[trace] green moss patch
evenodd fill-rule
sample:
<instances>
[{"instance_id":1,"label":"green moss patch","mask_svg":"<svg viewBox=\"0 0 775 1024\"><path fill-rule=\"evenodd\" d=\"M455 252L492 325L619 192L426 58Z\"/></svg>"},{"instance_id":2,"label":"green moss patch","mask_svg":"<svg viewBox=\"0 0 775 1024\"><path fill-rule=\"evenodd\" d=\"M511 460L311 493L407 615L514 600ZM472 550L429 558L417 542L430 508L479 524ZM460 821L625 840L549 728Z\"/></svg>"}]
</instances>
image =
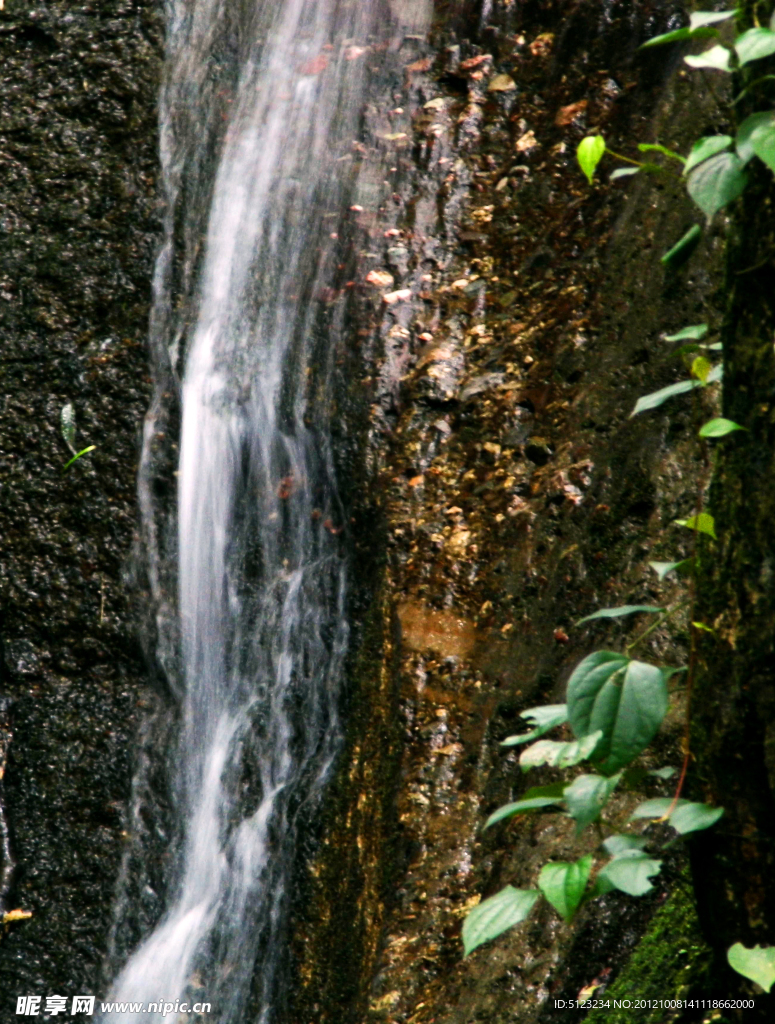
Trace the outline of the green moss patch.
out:
<instances>
[{"instance_id":1,"label":"green moss patch","mask_svg":"<svg viewBox=\"0 0 775 1024\"><path fill-rule=\"evenodd\" d=\"M691 992L700 990L711 966L711 951L701 934L693 895L686 885L678 883L663 907L656 912L648 929L636 947L623 970L602 997L611 1007L593 1009L585 1018L586 1024L669 1024L680 1019L683 1009L669 1008L669 1002L691 998Z\"/></svg>"}]
</instances>

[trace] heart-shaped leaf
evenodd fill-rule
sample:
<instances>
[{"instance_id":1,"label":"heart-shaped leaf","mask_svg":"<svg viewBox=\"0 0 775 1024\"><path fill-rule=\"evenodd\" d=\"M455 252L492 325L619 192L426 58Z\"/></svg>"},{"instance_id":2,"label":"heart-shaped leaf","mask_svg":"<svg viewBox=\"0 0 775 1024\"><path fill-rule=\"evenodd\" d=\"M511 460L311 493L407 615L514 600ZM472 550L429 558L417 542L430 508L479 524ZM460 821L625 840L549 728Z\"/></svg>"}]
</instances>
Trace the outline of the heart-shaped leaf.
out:
<instances>
[{"instance_id":1,"label":"heart-shaped leaf","mask_svg":"<svg viewBox=\"0 0 775 1024\"><path fill-rule=\"evenodd\" d=\"M662 669L613 652L598 651L585 658L575 669L569 681L567 695L570 726L577 736L585 736L597 730L603 731L603 738L595 751L594 760L605 774L611 774L631 761L646 747L656 733L667 711L668 695L666 680Z\"/></svg>"},{"instance_id":2,"label":"heart-shaped leaf","mask_svg":"<svg viewBox=\"0 0 775 1024\"><path fill-rule=\"evenodd\" d=\"M648 562L649 566L655 570L660 580L664 579L669 573L678 569L686 567L691 564L691 559L685 559L677 562Z\"/></svg>"},{"instance_id":3,"label":"heart-shaped leaf","mask_svg":"<svg viewBox=\"0 0 775 1024\"><path fill-rule=\"evenodd\" d=\"M687 188L690 195L710 221L716 212L739 197L748 181L743 163L736 153L723 152L702 162L689 173Z\"/></svg>"},{"instance_id":4,"label":"heart-shaped leaf","mask_svg":"<svg viewBox=\"0 0 775 1024\"><path fill-rule=\"evenodd\" d=\"M762 947L758 945L750 949L738 942L728 949L727 958L730 965L736 972L760 985L766 992L770 992L775 979L775 947Z\"/></svg>"},{"instance_id":5,"label":"heart-shaped leaf","mask_svg":"<svg viewBox=\"0 0 775 1024\"><path fill-rule=\"evenodd\" d=\"M572 863L548 863L541 870L538 881L539 888L546 898L566 921L571 921L581 903L593 863L593 856L589 854Z\"/></svg>"},{"instance_id":6,"label":"heart-shaped leaf","mask_svg":"<svg viewBox=\"0 0 775 1024\"><path fill-rule=\"evenodd\" d=\"M729 148L733 141L730 135L717 135L716 136L702 137L694 143L684 166L683 172L684 176L707 159Z\"/></svg>"},{"instance_id":7,"label":"heart-shaped leaf","mask_svg":"<svg viewBox=\"0 0 775 1024\"><path fill-rule=\"evenodd\" d=\"M703 803L688 803L679 807L670 815L669 824L682 834L706 829L715 824L724 814L724 808L713 808Z\"/></svg>"},{"instance_id":8,"label":"heart-shaped leaf","mask_svg":"<svg viewBox=\"0 0 775 1024\"><path fill-rule=\"evenodd\" d=\"M670 811L668 823L680 833L685 834L710 827L718 821L724 812L724 808L713 808L703 803L694 803L680 798L671 812L673 801L670 797L647 800L638 806L631 816L631 820L642 818L663 818Z\"/></svg>"},{"instance_id":9,"label":"heart-shaped leaf","mask_svg":"<svg viewBox=\"0 0 775 1024\"><path fill-rule=\"evenodd\" d=\"M709 68L728 72L732 70L730 62L732 56L731 51L721 45L717 45L698 55L689 55L684 57L684 61L690 66L696 68Z\"/></svg>"},{"instance_id":10,"label":"heart-shaped leaf","mask_svg":"<svg viewBox=\"0 0 775 1024\"><path fill-rule=\"evenodd\" d=\"M616 857L628 851L635 850L642 850L646 842L645 838L638 836L616 834L606 838L602 844L605 849L612 857Z\"/></svg>"},{"instance_id":11,"label":"heart-shaped leaf","mask_svg":"<svg viewBox=\"0 0 775 1024\"><path fill-rule=\"evenodd\" d=\"M517 889L511 886L507 886L497 894L484 900L469 913L463 925L462 934L465 957L476 948L526 919L540 895L539 891Z\"/></svg>"},{"instance_id":12,"label":"heart-shaped leaf","mask_svg":"<svg viewBox=\"0 0 775 1024\"><path fill-rule=\"evenodd\" d=\"M543 765L562 768L569 767L589 758L604 734L598 730L575 741L565 742L560 742L541 740L524 750L519 758L521 768L525 771L532 767L537 767Z\"/></svg>"},{"instance_id":13,"label":"heart-shaped leaf","mask_svg":"<svg viewBox=\"0 0 775 1024\"><path fill-rule=\"evenodd\" d=\"M639 896L645 894L653 888L650 878L659 873L663 861L650 858L640 850L636 849L624 850L615 857L599 872L598 879L603 878L614 887L632 896Z\"/></svg>"},{"instance_id":14,"label":"heart-shaped leaf","mask_svg":"<svg viewBox=\"0 0 775 1024\"><path fill-rule=\"evenodd\" d=\"M513 746L534 740L554 728L567 721L567 705L546 705L525 710L519 715L530 725L534 726L530 732L520 735L509 736L502 742L501 746Z\"/></svg>"},{"instance_id":15,"label":"heart-shaped leaf","mask_svg":"<svg viewBox=\"0 0 775 1024\"><path fill-rule=\"evenodd\" d=\"M775 169L775 127L771 124L758 126L751 134L750 139L750 145L755 153L771 170Z\"/></svg>"},{"instance_id":16,"label":"heart-shaped leaf","mask_svg":"<svg viewBox=\"0 0 775 1024\"><path fill-rule=\"evenodd\" d=\"M594 135L582 139L577 149L577 158L579 165L591 185L593 181L595 171L606 149L605 142L601 135Z\"/></svg>"},{"instance_id":17,"label":"heart-shaped leaf","mask_svg":"<svg viewBox=\"0 0 775 1024\"><path fill-rule=\"evenodd\" d=\"M770 131L775 129L775 112L771 111L753 113L745 118L738 128L735 141L737 154L744 163L748 162L756 153L752 143L753 134L761 132L766 135Z\"/></svg>"},{"instance_id":18,"label":"heart-shaped leaf","mask_svg":"<svg viewBox=\"0 0 775 1024\"><path fill-rule=\"evenodd\" d=\"M717 438L725 436L732 432L746 429L733 421L719 417L711 420L704 424L700 429L699 436L705 438Z\"/></svg>"},{"instance_id":19,"label":"heart-shaped leaf","mask_svg":"<svg viewBox=\"0 0 775 1024\"><path fill-rule=\"evenodd\" d=\"M593 774L582 775L575 779L572 784L564 789L563 796L571 816L577 823L577 832L581 832L586 826L597 819L621 778L621 772L609 778Z\"/></svg>"},{"instance_id":20,"label":"heart-shaped leaf","mask_svg":"<svg viewBox=\"0 0 775 1024\"><path fill-rule=\"evenodd\" d=\"M764 28L752 28L738 36L734 44L740 64L744 65L758 59L772 55L775 51L775 31Z\"/></svg>"},{"instance_id":21,"label":"heart-shaped leaf","mask_svg":"<svg viewBox=\"0 0 775 1024\"><path fill-rule=\"evenodd\" d=\"M673 804L673 799L669 797L652 798L642 803L635 809L630 817L630 820L636 820L642 818L660 818L664 816ZM690 801L679 799L676 804L676 808L682 806Z\"/></svg>"}]
</instances>

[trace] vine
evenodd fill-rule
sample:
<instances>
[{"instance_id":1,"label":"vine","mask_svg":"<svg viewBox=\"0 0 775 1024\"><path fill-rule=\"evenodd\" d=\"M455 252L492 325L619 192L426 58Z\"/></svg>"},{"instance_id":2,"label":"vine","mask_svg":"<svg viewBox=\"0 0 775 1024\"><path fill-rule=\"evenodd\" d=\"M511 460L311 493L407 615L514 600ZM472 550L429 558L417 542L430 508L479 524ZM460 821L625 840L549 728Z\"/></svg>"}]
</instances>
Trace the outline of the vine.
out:
<instances>
[{"instance_id":1,"label":"vine","mask_svg":"<svg viewBox=\"0 0 775 1024\"><path fill-rule=\"evenodd\" d=\"M668 710L670 679L686 672L683 762L673 796L647 800L634 809L630 821L648 820L668 823L679 837L713 826L723 815L724 809L681 798L690 760L690 717L698 632L714 632L711 626L694 620L695 577L702 544L716 541L715 521L702 507L710 466L708 442L745 429L731 420L716 416L698 429L705 469L693 515L673 522L694 532L693 553L681 561L648 563L661 580L671 572L689 573L688 599L669 607L633 605L599 609L576 624L643 613L658 617L621 652L597 649L575 667L567 686L566 703L529 708L521 714L531 731L506 738L501 745L508 748L528 744L518 759L523 772L540 765L566 769L587 761L595 769L574 779L528 789L522 798L496 809L483 828L534 811L563 811L575 821L577 836L594 824L600 839L597 849L571 863L549 862L540 869L535 890L507 887L479 903L465 918L462 934L465 955L526 919L542 895L568 923L584 904L614 889L638 897L650 891L663 863L644 835L604 833L601 814L631 764L653 740ZM640 143L640 154L658 154L680 168L688 193L710 223L715 214L740 196L748 183L747 165L757 158L775 172L775 110L749 114L734 133L698 138L686 158L661 144ZM692 68L732 73L775 53L775 13L766 27L759 24L737 33L731 46L721 44L716 26L739 15L737 8L718 12L693 12L688 26L651 38L644 48L702 38L715 40L703 53L683 57ZM708 343L708 324L697 324L664 337L687 362L690 377L637 399L631 417L657 408L671 398L721 382L724 363L713 364L712 355L721 351L721 342ZM631 652L659 626L689 606L690 640L688 664L681 668L654 665L631 657ZM591 185L599 164L606 155L630 165L613 170L611 180L646 174L674 173L667 166L614 153L599 133L583 138L577 149L578 164ZM769 992L775 980L775 947L748 949L738 942L726 952L731 967ZM689 259L703 232L697 223L660 260L667 268L676 269ZM766 73L754 79L733 99L733 107L760 83L775 78ZM541 738L553 730L568 725L574 738L568 742ZM675 769L657 769L650 774L670 779Z\"/></svg>"}]
</instances>

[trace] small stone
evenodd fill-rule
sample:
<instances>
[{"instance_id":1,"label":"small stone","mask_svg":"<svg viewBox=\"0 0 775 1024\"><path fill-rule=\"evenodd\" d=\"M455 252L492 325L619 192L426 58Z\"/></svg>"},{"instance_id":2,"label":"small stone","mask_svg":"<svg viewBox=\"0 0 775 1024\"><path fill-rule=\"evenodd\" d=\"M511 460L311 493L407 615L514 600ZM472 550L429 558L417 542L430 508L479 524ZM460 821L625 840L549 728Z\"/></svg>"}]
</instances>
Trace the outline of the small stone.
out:
<instances>
[{"instance_id":1,"label":"small stone","mask_svg":"<svg viewBox=\"0 0 775 1024\"><path fill-rule=\"evenodd\" d=\"M502 92L511 91L516 89L516 84L509 74L497 74L488 84L488 92Z\"/></svg>"},{"instance_id":2,"label":"small stone","mask_svg":"<svg viewBox=\"0 0 775 1024\"><path fill-rule=\"evenodd\" d=\"M546 465L553 455L553 452L546 440L540 437L533 436L527 441L524 451L525 456L536 465L541 466Z\"/></svg>"},{"instance_id":3,"label":"small stone","mask_svg":"<svg viewBox=\"0 0 775 1024\"><path fill-rule=\"evenodd\" d=\"M394 279L392 275L385 271L372 270L366 275L365 282L379 288L387 288L394 284Z\"/></svg>"}]
</instances>

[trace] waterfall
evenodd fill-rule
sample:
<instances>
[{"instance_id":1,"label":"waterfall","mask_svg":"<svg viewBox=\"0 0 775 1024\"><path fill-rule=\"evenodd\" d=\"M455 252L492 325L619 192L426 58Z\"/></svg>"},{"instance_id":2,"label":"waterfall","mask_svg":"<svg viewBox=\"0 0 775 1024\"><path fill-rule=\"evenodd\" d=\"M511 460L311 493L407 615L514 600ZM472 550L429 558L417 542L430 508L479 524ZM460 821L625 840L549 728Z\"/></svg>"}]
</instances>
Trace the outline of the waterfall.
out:
<instances>
[{"instance_id":1,"label":"waterfall","mask_svg":"<svg viewBox=\"0 0 775 1024\"><path fill-rule=\"evenodd\" d=\"M159 514L150 480L161 398L147 416L139 498L149 554L150 587L158 608L161 661L178 704L168 782L177 839L171 836L164 913L121 967L107 999L145 1004L143 1012L106 1013L105 1021L163 1020L145 1010L148 1003L205 1000L213 1006L207 1021L229 1024L270 1021L282 975L282 952L297 820L317 799L337 751L340 734L337 707L348 629L345 615L347 579L341 548L346 516L337 499L329 434L331 339L342 329L337 308L322 317L319 296L336 277L339 226L357 179L352 158L368 71L401 26L423 29L424 3L353 0L167 0L166 68L161 100L161 168L166 205L165 236L156 269L150 341L158 380L165 366L182 408L176 510L168 518L177 524L177 603L163 594Z\"/></svg>"}]
</instances>

